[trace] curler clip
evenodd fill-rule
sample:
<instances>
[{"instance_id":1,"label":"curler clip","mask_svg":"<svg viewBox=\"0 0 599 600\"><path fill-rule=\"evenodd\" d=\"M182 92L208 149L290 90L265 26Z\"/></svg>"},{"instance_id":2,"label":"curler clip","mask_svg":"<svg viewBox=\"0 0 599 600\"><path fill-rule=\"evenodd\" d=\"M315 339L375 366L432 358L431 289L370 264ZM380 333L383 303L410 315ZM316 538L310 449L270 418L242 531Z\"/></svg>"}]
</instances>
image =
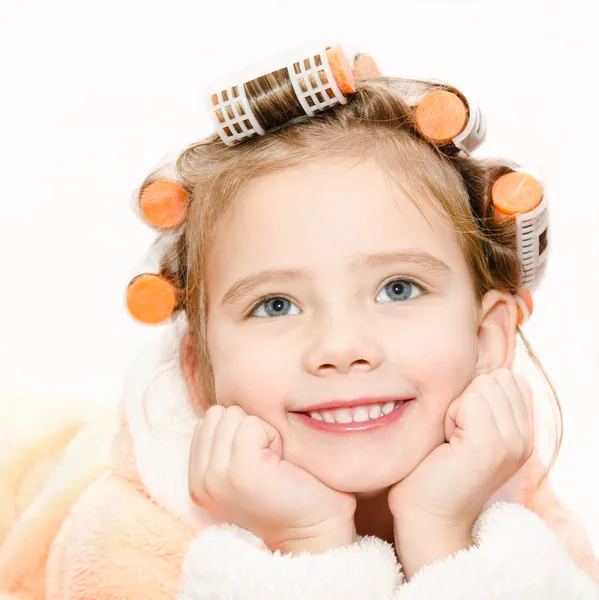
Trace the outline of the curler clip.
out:
<instances>
[{"instance_id":1,"label":"curler clip","mask_svg":"<svg viewBox=\"0 0 599 600\"><path fill-rule=\"evenodd\" d=\"M523 277L521 288L532 288L547 258L548 202L544 194L542 185L538 179L520 169L516 169L499 177L493 186L491 193L496 215L498 219L515 218L517 230L517 251L522 265Z\"/></svg>"}]
</instances>

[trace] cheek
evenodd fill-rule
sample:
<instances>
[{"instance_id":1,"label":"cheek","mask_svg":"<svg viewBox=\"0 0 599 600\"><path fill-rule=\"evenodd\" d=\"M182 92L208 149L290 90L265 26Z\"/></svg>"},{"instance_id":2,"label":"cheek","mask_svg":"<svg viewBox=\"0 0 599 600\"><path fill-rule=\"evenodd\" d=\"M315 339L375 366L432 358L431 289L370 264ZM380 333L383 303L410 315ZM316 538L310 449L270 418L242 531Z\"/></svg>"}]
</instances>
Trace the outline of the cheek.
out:
<instances>
[{"instance_id":1,"label":"cheek","mask_svg":"<svg viewBox=\"0 0 599 600\"><path fill-rule=\"evenodd\" d=\"M422 396L434 400L433 404L440 409L456 398L471 381L475 370L476 348L475 323L462 306L461 311L427 311L427 317L424 323L415 318L409 325L401 328L401 336L393 336L387 332L386 352L393 367L399 373L410 379Z\"/></svg>"},{"instance_id":2,"label":"cheek","mask_svg":"<svg viewBox=\"0 0 599 600\"><path fill-rule=\"evenodd\" d=\"M226 406L239 405L248 413L272 422L284 413L285 399L292 384L291 372L289 362L281 352L274 349L267 343L260 343L255 339L245 342L242 336L237 334L234 339L227 339L221 334L218 339L212 339L210 349L211 361L214 377L216 399L219 404Z\"/></svg>"}]
</instances>

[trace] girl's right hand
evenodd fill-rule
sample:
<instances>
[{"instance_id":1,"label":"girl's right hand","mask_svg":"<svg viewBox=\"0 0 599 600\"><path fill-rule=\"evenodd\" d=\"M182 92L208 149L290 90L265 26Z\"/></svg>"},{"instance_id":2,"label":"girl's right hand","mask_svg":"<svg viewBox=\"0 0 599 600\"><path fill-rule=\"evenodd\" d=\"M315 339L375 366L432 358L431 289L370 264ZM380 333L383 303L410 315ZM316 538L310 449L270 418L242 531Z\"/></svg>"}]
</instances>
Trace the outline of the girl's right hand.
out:
<instances>
[{"instance_id":1,"label":"girl's right hand","mask_svg":"<svg viewBox=\"0 0 599 600\"><path fill-rule=\"evenodd\" d=\"M307 551L315 553L323 552L330 548L352 544L356 538L354 519L356 500L354 495L333 490L307 472L282 458L282 443L280 435L274 427L258 417L249 415L239 406L224 407L216 404L208 409L196 427L191 445L189 469L189 492L194 503L206 509L227 522L235 524L258 535L273 550L296 552Z\"/></svg>"}]
</instances>

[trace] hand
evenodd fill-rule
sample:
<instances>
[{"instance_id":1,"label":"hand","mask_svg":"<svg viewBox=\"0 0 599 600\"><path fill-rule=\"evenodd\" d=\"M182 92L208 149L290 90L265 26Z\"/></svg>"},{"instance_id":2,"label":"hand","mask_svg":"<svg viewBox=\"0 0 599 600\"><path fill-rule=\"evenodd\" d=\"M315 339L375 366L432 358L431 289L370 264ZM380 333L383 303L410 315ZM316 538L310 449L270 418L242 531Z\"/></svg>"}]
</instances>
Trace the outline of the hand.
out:
<instances>
[{"instance_id":1,"label":"hand","mask_svg":"<svg viewBox=\"0 0 599 600\"><path fill-rule=\"evenodd\" d=\"M525 378L514 374L508 368L501 368L477 377L448 408L444 423L446 443L436 448L403 480L392 486L388 498L389 506L396 522L396 529L401 532L402 527L413 528L425 524L427 530L442 529L469 533L489 498L523 466L532 454L534 447L534 428L532 396L529 384Z\"/></svg>"},{"instance_id":2,"label":"hand","mask_svg":"<svg viewBox=\"0 0 599 600\"><path fill-rule=\"evenodd\" d=\"M224 520L251 531L264 540L271 549L319 552L335 546L349 545L355 541L354 515L357 501L353 495L336 491L328 487L315 477L282 458L282 441L279 433L272 425L255 416L250 416L239 406L224 407L217 405L209 408L196 427L191 446L189 472L189 492L194 503L208 510Z\"/></svg>"}]
</instances>

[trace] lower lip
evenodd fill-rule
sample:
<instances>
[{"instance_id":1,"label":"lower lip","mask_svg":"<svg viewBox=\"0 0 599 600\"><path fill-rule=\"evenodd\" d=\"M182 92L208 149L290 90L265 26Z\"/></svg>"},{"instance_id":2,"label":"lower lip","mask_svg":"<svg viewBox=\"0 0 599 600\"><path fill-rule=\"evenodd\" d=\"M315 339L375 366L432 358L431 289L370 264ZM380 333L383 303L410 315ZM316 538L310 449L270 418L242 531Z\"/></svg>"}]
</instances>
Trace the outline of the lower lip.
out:
<instances>
[{"instance_id":1,"label":"lower lip","mask_svg":"<svg viewBox=\"0 0 599 600\"><path fill-rule=\"evenodd\" d=\"M363 422L337 423L331 423L314 419L307 415L302 413L291 413L305 424L317 430L332 433L354 433L375 431L399 420L403 415L413 400L409 400L390 413L374 420L370 420Z\"/></svg>"}]
</instances>

